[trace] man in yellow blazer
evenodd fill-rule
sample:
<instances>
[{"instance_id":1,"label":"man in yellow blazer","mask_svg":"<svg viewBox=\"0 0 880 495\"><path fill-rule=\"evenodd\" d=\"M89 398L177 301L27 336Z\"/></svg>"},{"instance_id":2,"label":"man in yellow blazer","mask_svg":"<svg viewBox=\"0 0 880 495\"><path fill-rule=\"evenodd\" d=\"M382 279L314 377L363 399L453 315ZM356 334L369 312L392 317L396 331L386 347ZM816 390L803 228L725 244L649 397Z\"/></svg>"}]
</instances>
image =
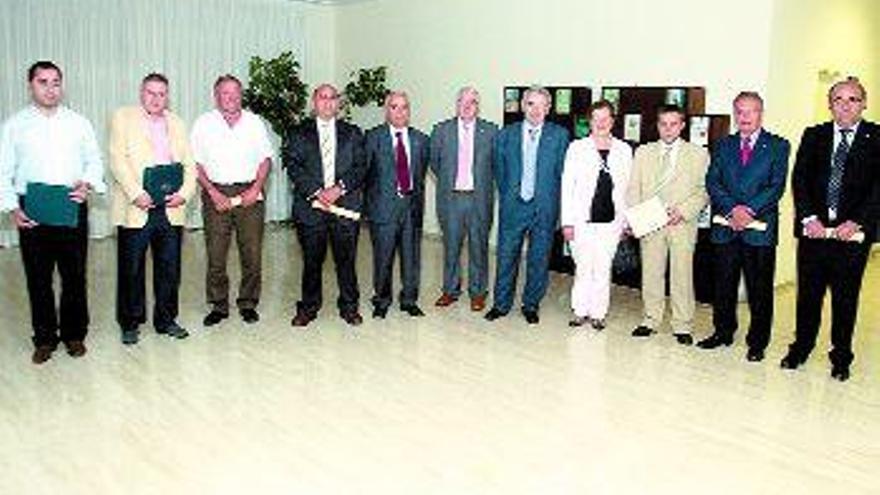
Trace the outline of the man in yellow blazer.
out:
<instances>
[{"instance_id":1,"label":"man in yellow blazer","mask_svg":"<svg viewBox=\"0 0 880 495\"><path fill-rule=\"evenodd\" d=\"M188 332L177 323L181 262L182 229L185 221L185 204L195 191L195 167L188 143L188 134L182 120L168 109L168 80L163 74L151 73L143 79L140 90L140 106L123 107L115 112L112 118L110 135L112 219L117 228L118 270L116 316L122 332L122 343L128 345L136 344L139 336L138 326L146 321L145 274L145 258L147 249L152 247L154 304L153 325L157 332L178 338L187 338ZM162 165L178 165L183 169L181 188L158 197L147 192L144 182L145 170Z\"/></svg>"},{"instance_id":2,"label":"man in yellow blazer","mask_svg":"<svg viewBox=\"0 0 880 495\"><path fill-rule=\"evenodd\" d=\"M708 199L704 181L710 157L704 148L682 140L680 135L685 125L685 115L682 109L669 104L658 110L658 128L660 140L640 146L636 151L627 194L627 204L633 206L657 196L666 209L667 225L640 238L642 265L642 293L644 312L642 323L631 333L636 337L649 337L662 322L665 309L665 274L668 258L670 270L670 291L672 311L671 327L676 340L682 345L690 345L694 342L691 334L695 305L692 267L697 235L697 219Z\"/></svg>"}]
</instances>

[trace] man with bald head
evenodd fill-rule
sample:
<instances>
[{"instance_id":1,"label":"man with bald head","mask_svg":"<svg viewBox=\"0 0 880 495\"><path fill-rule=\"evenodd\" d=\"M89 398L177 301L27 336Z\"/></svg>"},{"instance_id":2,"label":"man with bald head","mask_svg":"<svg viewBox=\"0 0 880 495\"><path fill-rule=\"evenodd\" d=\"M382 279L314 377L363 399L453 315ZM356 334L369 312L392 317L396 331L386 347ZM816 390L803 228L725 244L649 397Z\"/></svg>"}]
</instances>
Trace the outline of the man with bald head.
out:
<instances>
[{"instance_id":1,"label":"man with bald head","mask_svg":"<svg viewBox=\"0 0 880 495\"><path fill-rule=\"evenodd\" d=\"M366 172L365 187L365 211L368 217L373 248L373 318L384 319L392 300L392 278L395 253L400 252L400 272L402 287L399 296L400 310L416 318L424 315L418 304L420 276L420 251L424 206L424 180L429 154L428 136L410 126L410 107L408 95L402 91L390 91L385 100L385 123L368 131L365 136Z\"/></svg>"},{"instance_id":2,"label":"man with bald head","mask_svg":"<svg viewBox=\"0 0 880 495\"><path fill-rule=\"evenodd\" d=\"M815 344L820 324L825 291L830 289L832 305L831 340L832 348L829 354L832 367L831 376L840 381L846 381L850 375L849 367L853 359L852 340L858 307L860 288L871 245L876 238L878 175L880 171L880 127L861 118L866 106L866 90L856 78L850 78L832 85L828 94L828 102L833 121L807 128L801 139L793 172L792 183L795 206L795 235L798 239L797 255L798 287L797 298L796 337L780 365L786 369L795 369L806 361Z\"/></svg>"},{"instance_id":3,"label":"man with bald head","mask_svg":"<svg viewBox=\"0 0 880 495\"><path fill-rule=\"evenodd\" d=\"M444 247L443 291L435 304L440 307L446 307L457 301L461 294L460 255L464 238L467 237L468 265L468 292L471 310L480 311L484 310L488 283L488 236L493 221L494 187L492 174L493 142L497 129L496 125L479 117L480 94L472 87L463 87L458 93L456 104L456 116L437 124L431 135L430 166L436 178L436 212L443 233Z\"/></svg>"},{"instance_id":4,"label":"man with bald head","mask_svg":"<svg viewBox=\"0 0 880 495\"><path fill-rule=\"evenodd\" d=\"M340 95L335 87L329 84L322 84L315 89L312 96L314 118L303 121L289 136L284 151L284 164L293 186L293 215L304 258L301 287L301 298L296 307L296 313L291 323L294 327L305 327L315 318L322 304L322 269L329 241L335 263L339 293L337 304L340 315L346 323L355 327L363 322L359 310L359 291L355 265L360 221L332 214L325 208L333 205L358 212L362 205L362 187L365 170L362 132L357 126L337 119Z\"/></svg>"}]
</instances>

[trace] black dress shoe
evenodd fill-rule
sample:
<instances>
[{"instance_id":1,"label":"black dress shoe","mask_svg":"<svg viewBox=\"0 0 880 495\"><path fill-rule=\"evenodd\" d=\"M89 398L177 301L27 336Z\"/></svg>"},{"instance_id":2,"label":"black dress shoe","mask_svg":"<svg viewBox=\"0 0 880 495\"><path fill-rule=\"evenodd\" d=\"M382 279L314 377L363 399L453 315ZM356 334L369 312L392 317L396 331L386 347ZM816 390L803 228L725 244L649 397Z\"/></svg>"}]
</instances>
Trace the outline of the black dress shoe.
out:
<instances>
[{"instance_id":1,"label":"black dress shoe","mask_svg":"<svg viewBox=\"0 0 880 495\"><path fill-rule=\"evenodd\" d=\"M689 333L675 333L674 336L678 344L689 346L693 345L693 336Z\"/></svg>"},{"instance_id":2,"label":"black dress shoe","mask_svg":"<svg viewBox=\"0 0 880 495\"><path fill-rule=\"evenodd\" d=\"M845 382L849 379L850 375L849 367L840 365L833 365L831 372L831 377L841 382Z\"/></svg>"},{"instance_id":3,"label":"black dress shoe","mask_svg":"<svg viewBox=\"0 0 880 495\"><path fill-rule=\"evenodd\" d=\"M82 341L76 340L78 341L65 341L64 343L68 354L72 357L76 358L84 356L87 352L87 348Z\"/></svg>"},{"instance_id":4,"label":"black dress shoe","mask_svg":"<svg viewBox=\"0 0 880 495\"><path fill-rule=\"evenodd\" d=\"M363 319L361 315L356 311L352 311L354 312L349 312L341 314L342 319L350 326L358 326L363 323Z\"/></svg>"},{"instance_id":5,"label":"black dress shoe","mask_svg":"<svg viewBox=\"0 0 880 495\"><path fill-rule=\"evenodd\" d=\"M531 325L539 324L539 316L536 310L523 310L522 313L527 323Z\"/></svg>"},{"instance_id":6,"label":"black dress shoe","mask_svg":"<svg viewBox=\"0 0 880 495\"><path fill-rule=\"evenodd\" d=\"M634 329L630 334L634 337L648 337L654 333L653 329L644 325L640 325Z\"/></svg>"},{"instance_id":7,"label":"black dress shoe","mask_svg":"<svg viewBox=\"0 0 880 495\"><path fill-rule=\"evenodd\" d=\"M700 341L696 344L698 348L705 349L714 349L721 346L730 346L732 343L732 338L728 337L721 337L718 333L714 333L707 338Z\"/></svg>"},{"instance_id":8,"label":"black dress shoe","mask_svg":"<svg viewBox=\"0 0 880 495\"><path fill-rule=\"evenodd\" d=\"M244 322L250 324L258 322L260 318L258 312L253 308L244 308L239 311L240 316Z\"/></svg>"},{"instance_id":9,"label":"black dress shoe","mask_svg":"<svg viewBox=\"0 0 880 495\"><path fill-rule=\"evenodd\" d=\"M387 313L387 307L375 307L372 313L372 317L375 319L383 319L386 317Z\"/></svg>"},{"instance_id":10,"label":"black dress shoe","mask_svg":"<svg viewBox=\"0 0 880 495\"><path fill-rule=\"evenodd\" d=\"M291 321L291 325L295 327L304 327L308 325L311 321L315 319L316 315L307 311L299 310Z\"/></svg>"},{"instance_id":11,"label":"black dress shoe","mask_svg":"<svg viewBox=\"0 0 880 495\"><path fill-rule=\"evenodd\" d=\"M746 359L750 362L760 362L764 359L765 355L763 349L756 349L750 348L747 352Z\"/></svg>"},{"instance_id":12,"label":"black dress shoe","mask_svg":"<svg viewBox=\"0 0 880 495\"><path fill-rule=\"evenodd\" d=\"M122 330L121 337L121 341L123 345L134 345L138 343L139 337L139 331L135 328L133 329L126 329Z\"/></svg>"},{"instance_id":13,"label":"black dress shoe","mask_svg":"<svg viewBox=\"0 0 880 495\"><path fill-rule=\"evenodd\" d=\"M420 317L425 316L424 312L415 304L400 305L400 310L408 314L413 317Z\"/></svg>"},{"instance_id":14,"label":"black dress shoe","mask_svg":"<svg viewBox=\"0 0 880 495\"><path fill-rule=\"evenodd\" d=\"M207 314L203 320L203 327L209 327L217 324L229 317L228 313L221 312L217 310L212 310Z\"/></svg>"},{"instance_id":15,"label":"black dress shoe","mask_svg":"<svg viewBox=\"0 0 880 495\"><path fill-rule=\"evenodd\" d=\"M603 318L595 318L591 319L591 324L594 330L599 331L601 331L605 329L606 325L605 319Z\"/></svg>"},{"instance_id":16,"label":"black dress shoe","mask_svg":"<svg viewBox=\"0 0 880 495\"><path fill-rule=\"evenodd\" d=\"M175 322L174 322L165 327L161 329L156 329L157 333L165 335L179 339L183 339L188 337L189 335L188 331Z\"/></svg>"},{"instance_id":17,"label":"black dress shoe","mask_svg":"<svg viewBox=\"0 0 880 495\"><path fill-rule=\"evenodd\" d=\"M790 352L780 361L780 367L784 369L793 370L797 369L804 361L794 354Z\"/></svg>"},{"instance_id":18,"label":"black dress shoe","mask_svg":"<svg viewBox=\"0 0 880 495\"><path fill-rule=\"evenodd\" d=\"M499 318L506 316L507 313L500 310L500 309L493 307L483 317L488 321L493 321Z\"/></svg>"},{"instance_id":19,"label":"black dress shoe","mask_svg":"<svg viewBox=\"0 0 880 495\"><path fill-rule=\"evenodd\" d=\"M573 328L580 327L590 322L588 316L575 316L568 322L568 326Z\"/></svg>"}]
</instances>

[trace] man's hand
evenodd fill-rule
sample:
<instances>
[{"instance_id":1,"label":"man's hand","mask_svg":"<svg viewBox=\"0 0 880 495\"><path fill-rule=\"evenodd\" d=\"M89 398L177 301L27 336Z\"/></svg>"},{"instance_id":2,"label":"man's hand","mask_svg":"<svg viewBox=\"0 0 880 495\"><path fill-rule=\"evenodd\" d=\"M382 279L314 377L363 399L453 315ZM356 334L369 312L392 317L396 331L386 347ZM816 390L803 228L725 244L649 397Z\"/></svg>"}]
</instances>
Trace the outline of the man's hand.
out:
<instances>
[{"instance_id":1,"label":"man's hand","mask_svg":"<svg viewBox=\"0 0 880 495\"><path fill-rule=\"evenodd\" d=\"M574 238L574 227L572 226L564 226L562 227L562 231L563 239L567 242L571 242Z\"/></svg>"},{"instance_id":2,"label":"man's hand","mask_svg":"<svg viewBox=\"0 0 880 495\"><path fill-rule=\"evenodd\" d=\"M230 198L215 188L213 188L208 190L208 194L211 200L216 211L221 213L229 210L233 207Z\"/></svg>"},{"instance_id":3,"label":"man's hand","mask_svg":"<svg viewBox=\"0 0 880 495\"><path fill-rule=\"evenodd\" d=\"M69 194L69 198L74 202L80 204L86 201L87 198L90 191L90 185L83 181L76 181L73 186L72 190Z\"/></svg>"},{"instance_id":4,"label":"man's hand","mask_svg":"<svg viewBox=\"0 0 880 495\"><path fill-rule=\"evenodd\" d=\"M13 223L18 229L29 229L34 227L38 225L38 223L32 220L26 215L22 209L18 208L11 211L10 216Z\"/></svg>"},{"instance_id":5,"label":"man's hand","mask_svg":"<svg viewBox=\"0 0 880 495\"><path fill-rule=\"evenodd\" d=\"M813 239L825 239L825 228L821 221L817 217L807 222L804 226L804 233L808 238Z\"/></svg>"},{"instance_id":6,"label":"man's hand","mask_svg":"<svg viewBox=\"0 0 880 495\"><path fill-rule=\"evenodd\" d=\"M734 231L743 231L754 219L752 213L748 207L744 205L737 205L732 209L730 221L731 227Z\"/></svg>"},{"instance_id":7,"label":"man's hand","mask_svg":"<svg viewBox=\"0 0 880 495\"><path fill-rule=\"evenodd\" d=\"M669 207L666 211L668 219L666 224L669 226L675 226L680 224L684 222L684 218L681 212L675 207Z\"/></svg>"},{"instance_id":8,"label":"man's hand","mask_svg":"<svg viewBox=\"0 0 880 495\"><path fill-rule=\"evenodd\" d=\"M834 236L838 239L845 241L849 241L854 234L861 230L861 228L858 224L851 220L848 220L836 227L834 231Z\"/></svg>"},{"instance_id":9,"label":"man's hand","mask_svg":"<svg viewBox=\"0 0 880 495\"><path fill-rule=\"evenodd\" d=\"M248 207L258 202L261 192L259 188L252 186L241 193L240 197L241 199L241 206Z\"/></svg>"},{"instance_id":10,"label":"man's hand","mask_svg":"<svg viewBox=\"0 0 880 495\"><path fill-rule=\"evenodd\" d=\"M145 192L142 193L134 199L133 204L141 210L146 211L154 207L155 206L149 194Z\"/></svg>"},{"instance_id":11,"label":"man's hand","mask_svg":"<svg viewBox=\"0 0 880 495\"><path fill-rule=\"evenodd\" d=\"M342 188L338 185L334 185L330 187L322 189L317 195L316 199L325 206L329 206L334 204L342 195Z\"/></svg>"},{"instance_id":12,"label":"man's hand","mask_svg":"<svg viewBox=\"0 0 880 495\"><path fill-rule=\"evenodd\" d=\"M174 208L182 205L187 201L177 192L173 193L165 196L165 204L166 208Z\"/></svg>"}]
</instances>

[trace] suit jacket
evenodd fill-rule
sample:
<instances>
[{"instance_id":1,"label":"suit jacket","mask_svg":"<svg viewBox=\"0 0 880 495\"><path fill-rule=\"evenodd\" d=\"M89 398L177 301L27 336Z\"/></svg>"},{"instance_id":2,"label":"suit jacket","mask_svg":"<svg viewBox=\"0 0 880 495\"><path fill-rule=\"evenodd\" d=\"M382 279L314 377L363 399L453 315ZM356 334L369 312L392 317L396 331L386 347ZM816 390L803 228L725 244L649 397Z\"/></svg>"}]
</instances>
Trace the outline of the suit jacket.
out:
<instances>
[{"instance_id":1,"label":"suit jacket","mask_svg":"<svg viewBox=\"0 0 880 495\"><path fill-rule=\"evenodd\" d=\"M559 217L561 179L565 155L569 140L569 131L553 122L544 122L539 141L537 153L535 194L533 200L538 210L538 221L547 228L554 228ZM522 174L522 121L504 127L499 132L496 139L493 171L499 196L499 218L502 226L508 218L514 218L523 212L520 196L520 186Z\"/></svg>"},{"instance_id":2,"label":"suit jacket","mask_svg":"<svg viewBox=\"0 0 880 495\"><path fill-rule=\"evenodd\" d=\"M134 205L133 200L145 192L143 188L143 173L146 168L156 164L150 138L146 124L146 113L140 106L122 107L114 113L111 122L109 145L110 157L110 170L113 177L111 184L111 217L115 225L131 228L141 228L146 225L147 213ZM184 172L183 183L179 193L185 199L190 199L195 191L196 183L196 171L189 145L188 135L183 121L171 111L166 111L166 116L172 157L174 161L182 164ZM177 207L165 209L170 225L181 226L185 223L186 203Z\"/></svg>"},{"instance_id":3,"label":"suit jacket","mask_svg":"<svg viewBox=\"0 0 880 495\"><path fill-rule=\"evenodd\" d=\"M795 236L801 238L803 229L803 219L815 215L825 226L834 227L850 219L860 225L869 241L875 240L877 233L877 190L880 177L880 128L872 122L860 121L846 160L836 221L832 222L828 220L827 187L831 172L831 163L833 152L834 129L832 121L808 128L804 131L797 153L792 179L792 184L795 206Z\"/></svg>"},{"instance_id":4,"label":"suit jacket","mask_svg":"<svg viewBox=\"0 0 880 495\"><path fill-rule=\"evenodd\" d=\"M785 189L790 145L786 139L761 129L749 162L742 166L740 159L740 138L738 134L727 136L716 143L706 178L706 184L711 200L712 214L728 215L736 204L744 204L752 210L756 219L767 223L766 231L746 229L738 233L727 227L712 224L710 237L712 242L722 244L738 239L751 246L775 246L778 239L778 203Z\"/></svg>"},{"instance_id":5,"label":"suit jacket","mask_svg":"<svg viewBox=\"0 0 880 495\"><path fill-rule=\"evenodd\" d=\"M636 151L627 194L627 202L630 207L649 199L655 195L659 196L665 206L678 208L686 221L678 228L687 228L696 234L698 217L708 200L705 184L706 173L709 163L709 156L706 150L700 146L681 140L678 145L675 168L667 181L661 185L663 178L663 159L664 145L660 140L640 146Z\"/></svg>"},{"instance_id":6,"label":"suit jacket","mask_svg":"<svg viewBox=\"0 0 880 495\"><path fill-rule=\"evenodd\" d=\"M323 166L317 125L315 119L307 119L295 128L287 138L283 152L284 166L293 185L293 218L297 223L314 224L321 222L328 213L312 208L311 203L315 193L324 187ZM363 199L362 190L365 172L365 164L362 132L357 126L337 119L335 126L336 130L335 169L335 183L341 185L345 191L336 204L342 207L361 212Z\"/></svg>"},{"instance_id":7,"label":"suit jacket","mask_svg":"<svg viewBox=\"0 0 880 495\"><path fill-rule=\"evenodd\" d=\"M561 210L561 225L566 226L580 225L590 221L590 210L601 167L601 157L591 136L573 141L567 148L562 179ZM608 165L612 179L612 200L615 212L614 225L620 229L623 224L623 213L626 207L626 193L632 166L632 148L622 140L614 138L608 156Z\"/></svg>"},{"instance_id":8,"label":"suit jacket","mask_svg":"<svg viewBox=\"0 0 880 495\"><path fill-rule=\"evenodd\" d=\"M370 221L378 223L387 223L394 219L395 204L400 198L397 191L396 158L395 145L392 139L389 124L383 124L369 130L365 137L366 172L365 185L365 211ZM412 127L408 127L408 134L410 143L409 166L412 179L411 204L413 219L416 226L420 227L423 223L424 203L424 180L429 158L429 139L425 134Z\"/></svg>"},{"instance_id":9,"label":"suit jacket","mask_svg":"<svg viewBox=\"0 0 880 495\"><path fill-rule=\"evenodd\" d=\"M436 193L436 209L439 222L445 230L448 209L453 196L458 165L458 118L452 118L437 124L433 129L430 140L430 166L437 180ZM493 220L494 190L492 171L494 148L494 139L498 129L495 124L482 119L477 119L475 125L472 172L477 216L476 221L490 229Z\"/></svg>"}]
</instances>

